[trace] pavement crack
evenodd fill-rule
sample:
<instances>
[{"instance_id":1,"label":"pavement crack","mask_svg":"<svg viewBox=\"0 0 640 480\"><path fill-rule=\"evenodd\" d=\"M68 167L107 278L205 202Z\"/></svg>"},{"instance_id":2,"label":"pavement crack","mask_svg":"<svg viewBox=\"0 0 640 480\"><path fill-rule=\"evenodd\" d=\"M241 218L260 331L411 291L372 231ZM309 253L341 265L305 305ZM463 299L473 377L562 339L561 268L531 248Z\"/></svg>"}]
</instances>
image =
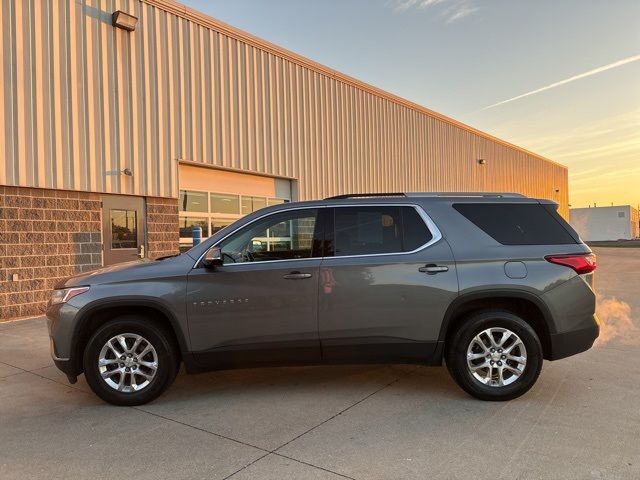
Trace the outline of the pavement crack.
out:
<instances>
[{"instance_id":1,"label":"pavement crack","mask_svg":"<svg viewBox=\"0 0 640 480\"><path fill-rule=\"evenodd\" d=\"M267 454L272 453L272 451L231 437L199 427L174 419L149 411L139 407L129 407L129 408L157 417L165 420L212 435L216 436L223 439L262 451Z\"/></svg>"},{"instance_id":2,"label":"pavement crack","mask_svg":"<svg viewBox=\"0 0 640 480\"><path fill-rule=\"evenodd\" d=\"M377 389L371 393L362 398L356 402L341 410L335 414L303 432L280 446L273 450L273 454L274 453L307 434L314 430L339 416L358 405L362 403L374 395L394 384L400 380L400 377L399 377Z\"/></svg>"},{"instance_id":3,"label":"pavement crack","mask_svg":"<svg viewBox=\"0 0 640 480\"><path fill-rule=\"evenodd\" d=\"M291 460L320 470L351 480L356 480L355 478L337 472L320 466L303 461L274 451L273 454L277 456Z\"/></svg>"},{"instance_id":4,"label":"pavement crack","mask_svg":"<svg viewBox=\"0 0 640 480\"><path fill-rule=\"evenodd\" d=\"M249 467L259 461L271 454L273 452L268 452L256 459L247 464L242 467L224 478L223 480L226 480L230 478Z\"/></svg>"}]
</instances>

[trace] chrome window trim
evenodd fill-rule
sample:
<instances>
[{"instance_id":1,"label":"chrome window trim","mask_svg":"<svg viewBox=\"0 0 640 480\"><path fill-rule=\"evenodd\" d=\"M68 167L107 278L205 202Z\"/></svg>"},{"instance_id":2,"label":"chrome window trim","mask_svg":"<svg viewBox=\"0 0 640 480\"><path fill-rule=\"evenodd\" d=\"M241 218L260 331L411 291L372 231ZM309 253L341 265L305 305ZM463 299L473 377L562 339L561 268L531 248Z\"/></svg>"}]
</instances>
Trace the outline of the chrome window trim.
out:
<instances>
[{"instance_id":1,"label":"chrome window trim","mask_svg":"<svg viewBox=\"0 0 640 480\"><path fill-rule=\"evenodd\" d=\"M403 255L409 255L417 253L425 249L441 240L442 236L441 232L433 221L420 205L407 203L382 203L370 204L353 205L335 205L336 207L387 206L410 207L414 208L418 213L432 235L432 239L422 245L411 251L405 252L393 252L368 254L346 255L335 255L328 257L320 257L324 260L329 260L335 258L353 258Z\"/></svg>"},{"instance_id":2,"label":"chrome window trim","mask_svg":"<svg viewBox=\"0 0 640 480\"><path fill-rule=\"evenodd\" d=\"M412 203L387 203L347 204L337 204L293 207L273 212L266 213L239 227L230 232L210 247L212 248L218 245L232 235L257 221L269 216L296 210L334 208L353 207L351 208L364 207L374 207L378 206L391 207L410 207L415 209L433 236L429 241L414 250L406 252L394 252L336 256L324 257L326 256L295 259L268 260L260 262L246 262L224 265L226 267L234 267L245 265L251 265L268 264L286 262L295 262L339 258L343 259L348 258L374 257L383 256L408 255L417 253L425 249L438 242L442 239L442 235L436 224L420 205ZM206 253L206 250L197 260L192 267L193 269L197 268Z\"/></svg>"}]
</instances>

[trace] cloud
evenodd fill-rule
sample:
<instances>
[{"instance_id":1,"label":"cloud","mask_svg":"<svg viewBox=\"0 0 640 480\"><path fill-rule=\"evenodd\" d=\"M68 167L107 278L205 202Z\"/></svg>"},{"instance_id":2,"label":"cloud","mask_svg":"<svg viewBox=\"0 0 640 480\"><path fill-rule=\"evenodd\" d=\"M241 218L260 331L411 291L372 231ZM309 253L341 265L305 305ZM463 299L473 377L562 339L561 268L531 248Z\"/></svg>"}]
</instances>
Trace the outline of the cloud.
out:
<instances>
[{"instance_id":1,"label":"cloud","mask_svg":"<svg viewBox=\"0 0 640 480\"><path fill-rule=\"evenodd\" d=\"M635 55L588 71L548 85L525 93L487 106L478 111L483 111L520 99L548 90L588 77L640 60L640 55Z\"/></svg>"},{"instance_id":2,"label":"cloud","mask_svg":"<svg viewBox=\"0 0 640 480\"><path fill-rule=\"evenodd\" d=\"M562 159L579 156L582 160L593 157L600 158L604 156L608 156L619 155L628 152L636 152L640 151L640 139L635 134L631 139L620 141L615 143L607 142L608 144L580 150L575 150L565 153L561 153L554 155L554 158Z\"/></svg>"},{"instance_id":3,"label":"cloud","mask_svg":"<svg viewBox=\"0 0 640 480\"><path fill-rule=\"evenodd\" d=\"M440 10L439 17L447 24L471 15L481 9L473 4L473 0L388 0L386 5L392 8L394 12L401 13L411 9L427 9L439 6L438 10Z\"/></svg>"},{"instance_id":4,"label":"cloud","mask_svg":"<svg viewBox=\"0 0 640 480\"><path fill-rule=\"evenodd\" d=\"M453 14L449 16L445 23L449 24L457 20L465 17L470 15L474 13L480 9L479 7L472 7L464 5L455 10Z\"/></svg>"},{"instance_id":5,"label":"cloud","mask_svg":"<svg viewBox=\"0 0 640 480\"><path fill-rule=\"evenodd\" d=\"M443 2L447 0L391 0L387 1L387 5L392 7L394 11L402 12L414 7L421 8L426 8Z\"/></svg>"}]
</instances>

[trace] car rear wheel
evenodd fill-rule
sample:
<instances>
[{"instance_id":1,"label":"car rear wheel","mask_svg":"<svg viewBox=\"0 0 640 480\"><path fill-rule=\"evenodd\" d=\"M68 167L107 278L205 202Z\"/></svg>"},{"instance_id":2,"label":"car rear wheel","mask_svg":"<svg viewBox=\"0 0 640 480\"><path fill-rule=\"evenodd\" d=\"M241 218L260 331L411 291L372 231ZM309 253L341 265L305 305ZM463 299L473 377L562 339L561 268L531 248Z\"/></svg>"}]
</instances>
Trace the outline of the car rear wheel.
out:
<instances>
[{"instance_id":1,"label":"car rear wheel","mask_svg":"<svg viewBox=\"0 0 640 480\"><path fill-rule=\"evenodd\" d=\"M117 405L138 405L146 403L158 397L173 382L179 367L179 360L175 343L170 333L161 327L143 318L128 316L115 319L100 326L90 339L85 349L83 360L85 376L90 387L98 396L107 402Z\"/></svg>"},{"instance_id":2,"label":"car rear wheel","mask_svg":"<svg viewBox=\"0 0 640 480\"><path fill-rule=\"evenodd\" d=\"M523 319L511 313L497 310L475 314L463 321L460 328L455 332L447 346L446 357L447 366L456 383L468 393L477 398L484 400L504 401L519 397L528 391L533 386L539 375L543 361L543 353L539 339L532 327Z\"/></svg>"}]
</instances>

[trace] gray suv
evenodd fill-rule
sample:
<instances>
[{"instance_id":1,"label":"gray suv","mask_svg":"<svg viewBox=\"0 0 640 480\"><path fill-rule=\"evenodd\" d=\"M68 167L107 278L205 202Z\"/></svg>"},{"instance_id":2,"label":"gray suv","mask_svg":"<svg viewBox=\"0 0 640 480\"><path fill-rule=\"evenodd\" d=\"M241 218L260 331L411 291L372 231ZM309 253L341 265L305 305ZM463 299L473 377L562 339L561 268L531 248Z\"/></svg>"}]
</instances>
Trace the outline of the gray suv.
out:
<instances>
[{"instance_id":1,"label":"gray suv","mask_svg":"<svg viewBox=\"0 0 640 480\"><path fill-rule=\"evenodd\" d=\"M171 384L183 361L187 371L301 364L400 363L447 366L454 380L468 393L483 400L509 400L528 392L540 373L543 359L555 360L590 349L599 332L593 287L594 255L557 212L557 204L514 194L417 193L343 196L317 201L283 204L262 209L225 228L183 254L154 261L141 261L113 266L67 279L54 289L47 311L53 359L72 384L83 371L92 390L105 401L120 405L138 405L155 399Z\"/></svg>"}]
</instances>

